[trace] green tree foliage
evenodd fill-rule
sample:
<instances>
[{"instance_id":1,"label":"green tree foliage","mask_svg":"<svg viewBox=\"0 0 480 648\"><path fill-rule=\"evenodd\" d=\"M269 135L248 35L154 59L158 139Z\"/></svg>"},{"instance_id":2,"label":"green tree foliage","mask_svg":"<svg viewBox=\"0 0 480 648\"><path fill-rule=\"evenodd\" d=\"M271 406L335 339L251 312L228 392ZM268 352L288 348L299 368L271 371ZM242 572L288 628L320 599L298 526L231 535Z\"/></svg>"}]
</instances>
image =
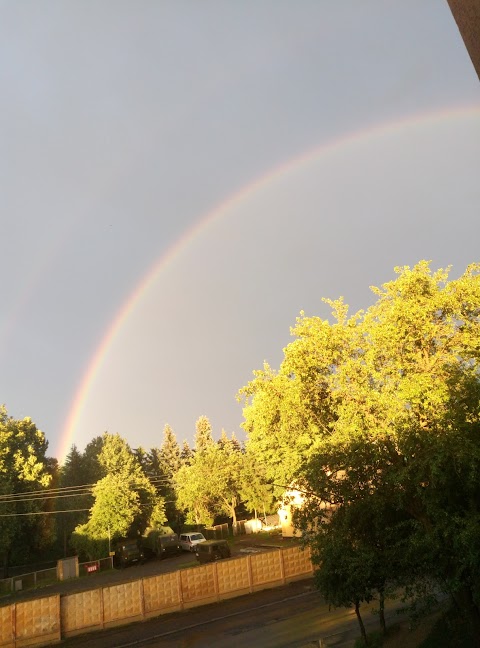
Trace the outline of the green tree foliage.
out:
<instances>
[{"instance_id":1,"label":"green tree foliage","mask_svg":"<svg viewBox=\"0 0 480 648\"><path fill-rule=\"evenodd\" d=\"M209 420L206 416L202 415L196 422L195 445L195 452L200 453L204 451L214 443L212 433L212 429L211 424Z\"/></svg>"},{"instance_id":2,"label":"green tree foliage","mask_svg":"<svg viewBox=\"0 0 480 648\"><path fill-rule=\"evenodd\" d=\"M258 513L270 513L276 510L278 507L275 503L273 492L273 487L268 482L264 464L257 461L257 458L250 453L246 453L242 459L242 466L240 476L240 492L241 498L246 510L254 513L256 518Z\"/></svg>"},{"instance_id":3,"label":"green tree foliage","mask_svg":"<svg viewBox=\"0 0 480 648\"><path fill-rule=\"evenodd\" d=\"M60 511L73 511L68 513L60 513L56 515L57 531L62 547L62 553L66 556L68 552L68 546L71 535L76 527L86 522L88 518L88 511L93 505L93 496L89 490L93 485L89 480L90 476L84 455L78 450L76 446L72 445L63 465L60 469L60 476L59 483L61 488L85 487L76 491L72 490L73 496L57 498L56 509Z\"/></svg>"},{"instance_id":4,"label":"green tree foliage","mask_svg":"<svg viewBox=\"0 0 480 648\"><path fill-rule=\"evenodd\" d=\"M174 527L181 527L182 520L182 516L176 505L176 495L174 483L175 477L181 465L181 451L174 432L170 425L166 424L163 431L163 440L160 448L152 448L148 454L147 470L147 474L155 486L157 493L162 496L165 502L163 514Z\"/></svg>"},{"instance_id":5,"label":"green tree foliage","mask_svg":"<svg viewBox=\"0 0 480 648\"><path fill-rule=\"evenodd\" d=\"M141 535L149 524L153 513L157 516L163 502L157 495L154 488L144 473L134 453L126 442L118 435L106 433L103 436L103 444L98 460L106 475L96 483L93 492L95 500L87 522L76 528L72 538L72 543L79 552L83 552L91 559L104 555L109 541L129 535L134 536Z\"/></svg>"},{"instance_id":6,"label":"green tree foliage","mask_svg":"<svg viewBox=\"0 0 480 648\"><path fill-rule=\"evenodd\" d=\"M99 457L103 447L105 437L100 435L91 440L86 446L82 456L82 473L85 484L93 485L100 479L105 476L105 471L99 462Z\"/></svg>"},{"instance_id":7,"label":"green tree foliage","mask_svg":"<svg viewBox=\"0 0 480 648\"><path fill-rule=\"evenodd\" d=\"M4 577L8 577L8 569L12 559L24 565L32 549L39 549L45 542L50 541L48 525L41 515L32 515L42 510L44 500L32 495L32 491L40 491L48 486L52 478L52 471L49 467L46 455L48 444L44 435L28 417L18 421L8 416L5 406L0 406L0 516L0 551L3 564Z\"/></svg>"},{"instance_id":8,"label":"green tree foliage","mask_svg":"<svg viewBox=\"0 0 480 648\"><path fill-rule=\"evenodd\" d=\"M133 450L134 455L138 463L147 475L149 460L149 455L147 451L140 445L139 447Z\"/></svg>"},{"instance_id":9,"label":"green tree foliage","mask_svg":"<svg viewBox=\"0 0 480 648\"><path fill-rule=\"evenodd\" d=\"M180 462L181 466L189 464L193 457L193 452L190 446L186 440L184 440L182 446L180 456Z\"/></svg>"},{"instance_id":10,"label":"green tree foliage","mask_svg":"<svg viewBox=\"0 0 480 648\"><path fill-rule=\"evenodd\" d=\"M166 504L163 498L157 496L156 501L149 519L147 526L147 528L156 529L160 528L166 524L169 520L166 513Z\"/></svg>"},{"instance_id":11,"label":"green tree foliage","mask_svg":"<svg viewBox=\"0 0 480 648\"><path fill-rule=\"evenodd\" d=\"M236 524L236 513L237 507L241 500L242 478L244 463L244 454L239 450L235 438L230 440L224 431L220 440L217 444L212 441L205 445L201 451L197 451L189 464L182 467L178 472L176 477L177 501L179 507L187 511L187 520L196 524L212 524L216 515L224 514L232 518L233 523Z\"/></svg>"},{"instance_id":12,"label":"green tree foliage","mask_svg":"<svg viewBox=\"0 0 480 648\"><path fill-rule=\"evenodd\" d=\"M333 505L338 512L359 501L376 510L377 500L394 510L392 529L404 515L409 524L404 553L409 556L411 576L432 578L454 595L476 625L476 636L480 636L480 544L472 539L480 536L480 435L480 391L479 368L480 340L480 265L472 264L458 280L448 280L448 270L432 271L424 260L413 267L396 268L397 278L373 290L377 300L373 306L350 317L344 301L327 302L333 309L333 322L301 314L292 332L296 339L288 345L278 373L265 366L239 394L246 399L245 428L249 436L247 447L266 461L268 478L284 484L294 480L316 496L306 499L303 527L310 541L325 523L316 510L318 498ZM326 545L313 543L314 557L320 565ZM408 574L402 565L389 578ZM352 514L348 521L361 537Z\"/></svg>"},{"instance_id":13,"label":"green tree foliage","mask_svg":"<svg viewBox=\"0 0 480 648\"><path fill-rule=\"evenodd\" d=\"M166 424L163 431L163 441L161 447L161 473L168 479L173 479L181 465L181 451L177 440L175 434L170 425Z\"/></svg>"},{"instance_id":14,"label":"green tree foliage","mask_svg":"<svg viewBox=\"0 0 480 648\"><path fill-rule=\"evenodd\" d=\"M208 452L196 453L190 462L180 468L176 476L176 492L177 506L186 513L186 523L199 525L202 524L209 526L213 524L215 513L218 507L212 493L211 484L211 464L209 460L209 451L216 447L212 445Z\"/></svg>"}]
</instances>

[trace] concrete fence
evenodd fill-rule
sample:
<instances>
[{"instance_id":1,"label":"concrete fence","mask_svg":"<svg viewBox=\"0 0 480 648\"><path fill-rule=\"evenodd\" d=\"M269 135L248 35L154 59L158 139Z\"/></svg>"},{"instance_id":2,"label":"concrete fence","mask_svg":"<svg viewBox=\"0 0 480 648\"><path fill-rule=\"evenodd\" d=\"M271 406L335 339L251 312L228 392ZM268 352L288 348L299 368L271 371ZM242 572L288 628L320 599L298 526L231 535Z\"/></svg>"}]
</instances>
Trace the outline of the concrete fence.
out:
<instances>
[{"instance_id":1,"label":"concrete fence","mask_svg":"<svg viewBox=\"0 0 480 648\"><path fill-rule=\"evenodd\" d=\"M135 581L62 596L57 595L13 604L0 608L0 647L16 648L22 646L42 646L65 637L113 626L120 625L237 596L267 588L279 586L312 575L312 567L309 550L295 547L262 553L254 554L145 578Z\"/></svg>"}]
</instances>

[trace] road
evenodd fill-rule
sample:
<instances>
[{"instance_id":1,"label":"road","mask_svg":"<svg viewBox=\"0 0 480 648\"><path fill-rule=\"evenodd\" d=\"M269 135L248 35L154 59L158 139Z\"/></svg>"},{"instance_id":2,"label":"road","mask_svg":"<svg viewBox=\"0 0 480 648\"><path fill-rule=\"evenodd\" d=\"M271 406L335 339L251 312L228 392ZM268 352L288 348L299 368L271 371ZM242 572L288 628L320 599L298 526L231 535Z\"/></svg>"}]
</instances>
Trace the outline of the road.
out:
<instances>
[{"instance_id":1,"label":"road","mask_svg":"<svg viewBox=\"0 0 480 648\"><path fill-rule=\"evenodd\" d=\"M196 608L121 627L63 640L62 645L66 648L78 648L87 644L89 648L250 648L258 646L265 648L296 648L319 645L318 640L322 637L326 639L325 645L340 648L351 648L359 633L357 621L353 610L339 609L330 611L313 587L312 579L307 579L282 587L264 591L206 606ZM365 621L368 626L378 627L378 618L364 610Z\"/></svg>"}]
</instances>

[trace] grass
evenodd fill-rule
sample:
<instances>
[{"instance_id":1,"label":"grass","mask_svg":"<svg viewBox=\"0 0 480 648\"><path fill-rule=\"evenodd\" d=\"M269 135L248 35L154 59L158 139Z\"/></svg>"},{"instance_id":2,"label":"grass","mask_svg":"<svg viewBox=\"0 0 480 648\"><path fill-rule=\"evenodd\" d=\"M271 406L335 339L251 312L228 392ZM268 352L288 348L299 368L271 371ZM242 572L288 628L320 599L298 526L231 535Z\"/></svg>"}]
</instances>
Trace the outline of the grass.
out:
<instances>
[{"instance_id":1,"label":"grass","mask_svg":"<svg viewBox=\"0 0 480 648\"><path fill-rule=\"evenodd\" d=\"M199 565L199 562L195 559L194 561L179 565L176 568L176 570L179 570L188 569Z\"/></svg>"}]
</instances>

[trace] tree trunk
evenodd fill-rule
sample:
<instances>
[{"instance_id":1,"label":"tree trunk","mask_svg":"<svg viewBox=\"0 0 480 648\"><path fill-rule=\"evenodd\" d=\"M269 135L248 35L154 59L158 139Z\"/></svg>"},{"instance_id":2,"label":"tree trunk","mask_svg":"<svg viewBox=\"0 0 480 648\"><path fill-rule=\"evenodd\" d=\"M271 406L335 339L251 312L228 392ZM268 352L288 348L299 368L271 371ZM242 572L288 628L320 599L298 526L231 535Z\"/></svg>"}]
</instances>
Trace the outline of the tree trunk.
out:
<instances>
[{"instance_id":1,"label":"tree trunk","mask_svg":"<svg viewBox=\"0 0 480 648\"><path fill-rule=\"evenodd\" d=\"M379 614L381 630L383 635L387 634L386 633L385 609L385 598L384 591L380 589L379 596Z\"/></svg>"},{"instance_id":2,"label":"tree trunk","mask_svg":"<svg viewBox=\"0 0 480 648\"><path fill-rule=\"evenodd\" d=\"M236 498L233 498L231 503L232 521L233 526L236 527L237 522L236 513L235 506L236 508Z\"/></svg>"},{"instance_id":3,"label":"tree trunk","mask_svg":"<svg viewBox=\"0 0 480 648\"><path fill-rule=\"evenodd\" d=\"M355 611L360 628L362 638L365 646L368 646L368 640L365 628L360 612L360 603L357 599L357 601L355 601Z\"/></svg>"}]
</instances>

